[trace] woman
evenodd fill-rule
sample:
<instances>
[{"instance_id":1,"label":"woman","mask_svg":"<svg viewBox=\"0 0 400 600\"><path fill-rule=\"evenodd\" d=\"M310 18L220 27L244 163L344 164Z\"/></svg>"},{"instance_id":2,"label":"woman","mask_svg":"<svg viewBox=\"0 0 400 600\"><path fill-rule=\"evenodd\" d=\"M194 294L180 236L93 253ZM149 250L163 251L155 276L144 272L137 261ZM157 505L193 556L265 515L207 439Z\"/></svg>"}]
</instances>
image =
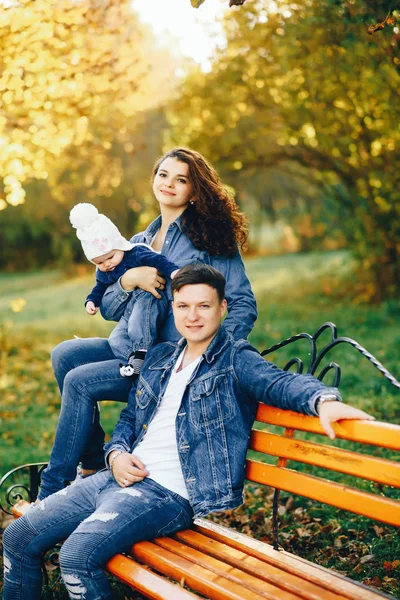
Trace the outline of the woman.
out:
<instances>
[{"instance_id":1,"label":"woman","mask_svg":"<svg viewBox=\"0 0 400 600\"><path fill-rule=\"evenodd\" d=\"M204 262L218 269L227 279L226 297L228 304L228 315L224 323L235 339L247 338L257 317L256 303L238 249L245 245L247 237L245 218L222 185L218 175L201 154L186 148L175 148L158 160L153 172L153 192L160 206L160 215L145 231L134 236L131 241L147 243L180 267L193 262ZM149 292L159 300L167 282L153 267L140 267L127 271L115 285L109 287L104 296L101 311L104 318L119 321L108 340L99 338L70 340L57 345L52 354L52 363L62 398L61 412L49 464L43 473L39 499L43 499L64 487L65 483L75 478L77 465L82 460L82 475L86 476L104 467L103 450L104 432L100 425L97 401L112 400L127 402L132 380L120 375L120 362L125 356L121 350L127 340L127 324L130 315L129 302L132 295ZM169 314L159 333L158 341L176 341L180 337L174 325L171 305ZM169 287L164 293L172 300Z\"/></svg>"}]
</instances>

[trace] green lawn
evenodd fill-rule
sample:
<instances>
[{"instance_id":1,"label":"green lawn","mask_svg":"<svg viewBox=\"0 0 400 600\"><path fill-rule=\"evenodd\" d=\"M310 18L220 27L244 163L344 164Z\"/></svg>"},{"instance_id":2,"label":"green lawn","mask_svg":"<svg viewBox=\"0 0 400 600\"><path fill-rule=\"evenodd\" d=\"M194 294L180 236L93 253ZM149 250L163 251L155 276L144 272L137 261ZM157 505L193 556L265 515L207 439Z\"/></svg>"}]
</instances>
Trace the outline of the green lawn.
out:
<instances>
[{"instance_id":1,"label":"green lawn","mask_svg":"<svg viewBox=\"0 0 400 600\"><path fill-rule=\"evenodd\" d=\"M50 350L60 341L71 337L106 336L113 327L99 316L89 317L84 310L83 301L93 284L93 274L71 279L56 271L28 274L0 275L0 475L15 466L28 462L44 460L48 458L58 417L60 401L50 364ZM354 277L353 266L346 251L248 259L246 266L258 300L260 316L250 339L261 350L292 334L307 331L312 333L325 321L335 321L341 335L353 337L370 351L400 380L400 301L390 301L378 307L364 305L353 298ZM282 494L282 533L288 549L375 586L396 597L400 597L400 548L400 534L393 529L297 498ZM330 357L344 366L341 387L345 400L373 413L380 419L400 423L399 391L394 389L355 349L339 346ZM225 521L258 537L270 540L270 490L249 486L247 506L224 517ZM109 435L122 408L118 403L103 402L102 407L102 420ZM285 348L271 357L280 367L294 353ZM308 346L300 342L296 350L306 362L308 355ZM321 341L322 346L330 340L327 332Z\"/></svg>"}]
</instances>

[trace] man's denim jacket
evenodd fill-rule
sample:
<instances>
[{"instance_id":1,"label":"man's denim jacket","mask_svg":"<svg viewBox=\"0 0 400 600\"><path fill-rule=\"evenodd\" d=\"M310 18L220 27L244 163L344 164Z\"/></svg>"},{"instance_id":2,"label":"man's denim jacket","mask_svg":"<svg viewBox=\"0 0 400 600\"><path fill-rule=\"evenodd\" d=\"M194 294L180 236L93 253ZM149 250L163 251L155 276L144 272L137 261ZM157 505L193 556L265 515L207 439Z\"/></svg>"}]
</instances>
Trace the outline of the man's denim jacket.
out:
<instances>
[{"instance_id":1,"label":"man's denim jacket","mask_svg":"<svg viewBox=\"0 0 400 600\"><path fill-rule=\"evenodd\" d=\"M257 318L257 310L256 301L244 269L243 263L239 252L232 258L211 255L206 252L196 249L188 237L182 230L182 214L169 226L161 252L170 261L181 267L191 263L201 262L209 264L219 270L224 276L226 280L226 296L228 307L228 314L224 322L226 329L232 334L235 339L247 338L252 329ZM119 322L112 333L112 348L119 348L119 358L129 356L131 350L129 337L127 335L127 324L131 311L129 300L137 294L144 293L140 289L130 292L124 291L118 281L106 290L101 306L101 314L107 320L115 320ZM159 332L158 341L177 341L180 337L175 327L172 313L171 302L172 298L169 281L166 290L169 305L169 311L164 323ZM151 245L153 239L161 225L161 217L157 217L145 231L136 235L131 239L131 243L144 243Z\"/></svg>"},{"instance_id":2,"label":"man's denim jacket","mask_svg":"<svg viewBox=\"0 0 400 600\"><path fill-rule=\"evenodd\" d=\"M300 375L283 371L263 358L254 347L244 340L235 341L222 325L217 334L205 352L187 384L176 420L176 439L183 474L192 508L196 517L203 516L211 512L234 508L243 502L243 489L245 474L245 460L251 427L255 417L258 402L315 416L314 402L322 391L331 391L340 397L337 388L329 388L310 375ZM136 387L132 387L128 405L122 412L109 443L105 446L106 456L113 450L118 449L134 452L135 447L143 438L163 396L174 364L186 343L182 340L177 343L163 343L152 347L149 351Z\"/></svg>"}]
</instances>

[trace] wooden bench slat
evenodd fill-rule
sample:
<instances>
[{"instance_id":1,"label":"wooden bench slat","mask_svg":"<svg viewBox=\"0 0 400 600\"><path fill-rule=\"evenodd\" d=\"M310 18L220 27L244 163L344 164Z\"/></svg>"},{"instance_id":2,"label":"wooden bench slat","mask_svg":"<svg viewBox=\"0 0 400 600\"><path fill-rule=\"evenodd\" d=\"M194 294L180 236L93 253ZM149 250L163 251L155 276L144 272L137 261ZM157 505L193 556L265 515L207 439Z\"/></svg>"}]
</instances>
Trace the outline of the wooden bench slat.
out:
<instances>
[{"instance_id":1,"label":"wooden bench slat","mask_svg":"<svg viewBox=\"0 0 400 600\"><path fill-rule=\"evenodd\" d=\"M200 550L206 554L216 557L233 566L241 569L290 592L295 593L306 600L342 600L346 597L337 593L333 593L314 584L297 575L289 573L274 565L253 556L242 549L241 550L234 548L216 540L192 530L184 530L175 534L174 537L192 547Z\"/></svg>"},{"instance_id":2,"label":"wooden bench slat","mask_svg":"<svg viewBox=\"0 0 400 600\"><path fill-rule=\"evenodd\" d=\"M278 584L269 582L264 579L259 579L248 572L241 569L240 566L234 566L202 552L176 540L165 537L155 539L154 542L161 547L189 560L196 564L212 572L227 578L229 580L247 588L248 590L258 594L263 597L268 598L273 598L277 597L277 592L282 600L292 600L294 597L298 599L304 597L294 589L289 591L284 587ZM316 598L312 600L320 600Z\"/></svg>"},{"instance_id":3,"label":"wooden bench slat","mask_svg":"<svg viewBox=\"0 0 400 600\"><path fill-rule=\"evenodd\" d=\"M310 475L252 460L247 460L247 475L248 479L306 497L377 520L400 527L400 505L398 501L383 497L377 494L373 494L330 481L324 480Z\"/></svg>"},{"instance_id":4,"label":"wooden bench slat","mask_svg":"<svg viewBox=\"0 0 400 600\"><path fill-rule=\"evenodd\" d=\"M395 487L400 487L400 463L381 458L372 457L367 455L322 444L285 437L264 431L252 430L250 444L251 449L268 454L322 467Z\"/></svg>"},{"instance_id":5,"label":"wooden bench slat","mask_svg":"<svg viewBox=\"0 0 400 600\"><path fill-rule=\"evenodd\" d=\"M11 510L14 517L17 518L24 515L30 507L30 503L24 500L21 500L11 507Z\"/></svg>"},{"instance_id":6,"label":"wooden bench slat","mask_svg":"<svg viewBox=\"0 0 400 600\"><path fill-rule=\"evenodd\" d=\"M293 575L304 580L304 592L308 582L322 589L318 598L328 600L331 591L337 600L344 598L351 600L375 600L391 597L352 581L338 574L283 551L277 552L269 545L204 519L196 519L194 530L211 539L219 541L224 546L236 549L279 569L283 578ZM271 595L252 593L248 595L243 587L232 582L205 569L202 570L192 562L170 553L160 558L160 554L167 551L149 542L141 542L133 547L134 555L155 569L180 582L184 581L189 587L213 600L260 600ZM146 566L139 565L133 561L129 563L130 558L119 555L110 560L109 570L122 580L153 600L187 599L196 597L196 595L179 587L153 572ZM22 501L12 508L16 517L21 516L29 507L29 502ZM158 583L149 580L153 577L159 577L162 583L158 588ZM175 535L194 535L192 529ZM271 597L277 600L281 597L278 592ZM304 598L304 594L294 595L293 598ZM149 552L148 546L153 546L152 552ZM121 578L120 567L123 572Z\"/></svg>"},{"instance_id":7,"label":"wooden bench slat","mask_svg":"<svg viewBox=\"0 0 400 600\"><path fill-rule=\"evenodd\" d=\"M269 597L269 600L277 600L281 598L280 592L277 588L275 595L261 595L249 589L237 584L218 574L212 572L186 559L176 555L158 546L152 542L139 542L133 546L131 550L133 557L146 564L157 571L177 581L184 581L185 585L194 590L199 592L212 600L264 600ZM299 600L294 595L292 600Z\"/></svg>"},{"instance_id":8,"label":"wooden bench slat","mask_svg":"<svg viewBox=\"0 0 400 600\"><path fill-rule=\"evenodd\" d=\"M333 425L336 436L340 438L396 450L400 450L400 425L391 424L377 421L347 420L343 420ZM318 417L313 417L293 412L294 411L286 411L268 406L263 404L259 404L257 409L256 420L262 422L287 428L292 428L319 434L326 435L320 425Z\"/></svg>"},{"instance_id":9,"label":"wooden bench slat","mask_svg":"<svg viewBox=\"0 0 400 600\"><path fill-rule=\"evenodd\" d=\"M111 559L107 564L107 570L114 575L121 581L127 584L150 599L155 600L191 600L198 599L198 596L188 591L151 571L150 569L135 562L132 558L119 554Z\"/></svg>"},{"instance_id":10,"label":"wooden bench slat","mask_svg":"<svg viewBox=\"0 0 400 600\"><path fill-rule=\"evenodd\" d=\"M272 546L226 527L205 519L195 519L194 530L204 535L247 553L279 568L283 571L301 577L305 580L313 583L324 589L340 594L350 600L375 600L392 597L377 591L373 591L368 587L353 581L337 573L287 552L274 550Z\"/></svg>"}]
</instances>

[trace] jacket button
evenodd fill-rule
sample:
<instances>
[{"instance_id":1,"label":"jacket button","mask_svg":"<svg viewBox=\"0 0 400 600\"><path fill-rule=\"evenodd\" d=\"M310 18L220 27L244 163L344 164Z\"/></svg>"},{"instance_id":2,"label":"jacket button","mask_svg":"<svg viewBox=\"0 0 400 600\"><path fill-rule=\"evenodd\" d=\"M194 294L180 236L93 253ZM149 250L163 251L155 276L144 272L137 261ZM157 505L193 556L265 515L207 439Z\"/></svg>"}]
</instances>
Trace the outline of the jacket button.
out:
<instances>
[{"instance_id":1,"label":"jacket button","mask_svg":"<svg viewBox=\"0 0 400 600\"><path fill-rule=\"evenodd\" d=\"M138 390L137 392L137 396L141 396L142 392L142 390Z\"/></svg>"},{"instance_id":2,"label":"jacket button","mask_svg":"<svg viewBox=\"0 0 400 600\"><path fill-rule=\"evenodd\" d=\"M147 424L143 424L143 429L146 430L147 428Z\"/></svg>"}]
</instances>

